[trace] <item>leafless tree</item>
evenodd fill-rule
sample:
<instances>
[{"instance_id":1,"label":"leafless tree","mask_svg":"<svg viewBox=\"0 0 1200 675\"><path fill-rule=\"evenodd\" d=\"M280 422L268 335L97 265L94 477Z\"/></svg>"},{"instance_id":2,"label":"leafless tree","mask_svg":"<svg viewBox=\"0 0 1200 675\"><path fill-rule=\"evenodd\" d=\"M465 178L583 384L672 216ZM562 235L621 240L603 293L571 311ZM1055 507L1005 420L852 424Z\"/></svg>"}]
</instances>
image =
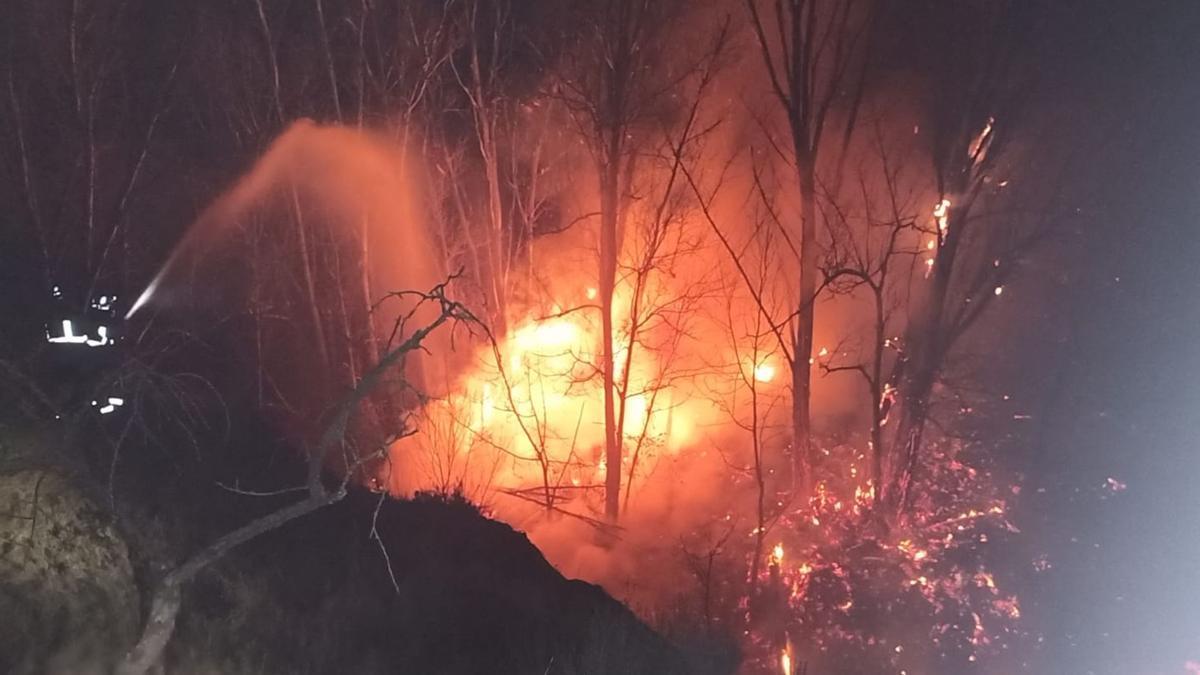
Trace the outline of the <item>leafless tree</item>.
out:
<instances>
[{"instance_id":1,"label":"leafless tree","mask_svg":"<svg viewBox=\"0 0 1200 675\"><path fill-rule=\"evenodd\" d=\"M5 52L0 58L0 145L0 173L8 179L0 191L0 197L28 226L45 293L61 282L83 310L101 293L111 295L107 288L127 280L135 254L128 245L137 239L131 212L147 183L163 165L156 161L163 120L172 114L172 98L184 52L181 43L153 58L134 80L130 68L141 55L135 51L141 35L155 27L138 24L139 3L111 3L77 0L70 2L14 3L6 9Z\"/></svg>"},{"instance_id":2,"label":"leafless tree","mask_svg":"<svg viewBox=\"0 0 1200 675\"><path fill-rule=\"evenodd\" d=\"M438 310L432 321L414 327L411 323L416 313L415 308L399 320L397 330L407 336L367 371L350 392L339 401L318 442L307 455L308 479L305 485L269 492L270 496L293 493L306 495L303 499L251 521L190 556L164 576L157 584L141 637L118 666L117 672L123 675L139 675L147 672L157 664L173 633L176 619L181 606L183 587L205 569L235 548L301 517L342 500L348 492L351 482L364 479L364 473L374 464L385 458L389 443L369 452L353 454L347 452L347 436L351 420L361 405L381 383L389 370L402 367L407 357L421 349L425 339L445 324L476 325L476 321L466 308L447 297L444 283L426 292L402 291L392 295L410 301L416 298L418 307L432 303ZM335 468L339 476L332 487L326 482L325 473L340 456L341 463ZM409 426L402 433L413 433Z\"/></svg>"},{"instance_id":3,"label":"leafless tree","mask_svg":"<svg viewBox=\"0 0 1200 675\"><path fill-rule=\"evenodd\" d=\"M815 361L824 374L852 373L861 377L867 391L870 426L871 489L876 504L881 497L888 448L882 434L895 393L891 381L899 346L890 334L903 323L902 311L910 297L907 292L916 260L921 253L917 206L909 166L913 160L910 152L896 157L889 148L887 134L877 119L872 127L868 160L858 167L855 188L849 196L852 207L835 195L827 196L822 220L828 232L829 245L822 267L822 286L834 295L849 296L866 293L870 304L869 333L854 340L854 346L841 345L818 353Z\"/></svg>"},{"instance_id":4,"label":"leafless tree","mask_svg":"<svg viewBox=\"0 0 1200 675\"><path fill-rule=\"evenodd\" d=\"M792 359L793 479L805 494L809 492L813 464L810 410L814 315L819 283L818 206L818 172L836 111L843 113L843 147L853 128L861 98L863 54L870 23L870 3L858 1L787 0L771 4L758 0L745 1L773 98L786 118L790 149L785 159L793 165L801 203L800 224L789 229L798 230L799 275L795 315L790 323L794 355Z\"/></svg>"},{"instance_id":5,"label":"leafless tree","mask_svg":"<svg viewBox=\"0 0 1200 675\"><path fill-rule=\"evenodd\" d=\"M901 515L907 509L936 384L961 338L1002 294L1005 282L1018 267L1019 259L1048 235L1053 215L1050 199L1034 190L1024 190L1022 200L1040 206L1019 211L1013 207L1008 175L1020 143L1021 113L1030 80L1019 59L1019 43L1026 31L1017 2L951 4L944 19L957 30L939 32L929 106L931 114L927 135L937 198L924 225L925 233L934 243L928 262L928 284L912 313L902 346L903 356L893 380L899 395L900 411L895 440L895 464L885 488L887 503ZM1043 177L1046 185L1061 184L1052 175Z\"/></svg>"},{"instance_id":6,"label":"leafless tree","mask_svg":"<svg viewBox=\"0 0 1200 675\"><path fill-rule=\"evenodd\" d=\"M505 36L507 7L501 3L490 3L490 13L482 0L469 0L465 4L462 21L467 64L464 69L454 68L455 76L469 103L480 158L483 168L487 199L483 249L487 269L476 279L484 288L491 324L496 334L502 336L507 333L506 316L507 281L514 251L502 197L501 117L507 111L499 86L506 46L511 43L511 36Z\"/></svg>"},{"instance_id":7,"label":"leafless tree","mask_svg":"<svg viewBox=\"0 0 1200 675\"><path fill-rule=\"evenodd\" d=\"M646 0L607 0L601 3L575 3L575 20L582 27L573 47L563 59L554 87L556 95L569 108L581 137L586 140L597 173L600 203L598 296L602 326L599 351L605 403L606 518L616 521L620 508L622 448L614 352L615 332L613 298L617 280L618 264L632 192L633 177L641 160L638 144L650 134L660 134L658 127L670 113L669 98L683 79L695 69L694 57L678 47L685 34L676 27L687 22L683 3Z\"/></svg>"}]
</instances>

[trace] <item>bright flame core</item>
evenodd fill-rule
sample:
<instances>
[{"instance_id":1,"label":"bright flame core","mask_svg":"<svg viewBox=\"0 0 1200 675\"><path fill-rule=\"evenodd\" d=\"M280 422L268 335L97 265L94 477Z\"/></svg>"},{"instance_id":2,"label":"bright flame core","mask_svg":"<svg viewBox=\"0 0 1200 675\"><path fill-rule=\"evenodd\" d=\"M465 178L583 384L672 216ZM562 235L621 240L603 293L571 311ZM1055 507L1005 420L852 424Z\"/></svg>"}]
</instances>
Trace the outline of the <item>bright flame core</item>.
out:
<instances>
[{"instance_id":1,"label":"bright flame core","mask_svg":"<svg viewBox=\"0 0 1200 675\"><path fill-rule=\"evenodd\" d=\"M775 378L776 372L775 366L769 362L763 361L754 366L753 372L753 376L756 381L764 383L770 382Z\"/></svg>"}]
</instances>

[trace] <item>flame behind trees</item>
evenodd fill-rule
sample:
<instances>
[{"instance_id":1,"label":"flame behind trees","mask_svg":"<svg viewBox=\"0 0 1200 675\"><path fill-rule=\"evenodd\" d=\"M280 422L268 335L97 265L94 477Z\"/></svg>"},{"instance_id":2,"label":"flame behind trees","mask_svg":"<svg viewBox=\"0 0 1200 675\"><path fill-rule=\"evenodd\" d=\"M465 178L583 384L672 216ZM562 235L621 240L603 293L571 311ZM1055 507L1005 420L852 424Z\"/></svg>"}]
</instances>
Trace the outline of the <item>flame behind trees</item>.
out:
<instances>
[{"instance_id":1,"label":"flame behind trees","mask_svg":"<svg viewBox=\"0 0 1200 675\"><path fill-rule=\"evenodd\" d=\"M616 522L620 507L622 453L620 436L624 412L629 382L618 383L614 357L615 342L613 298L617 279L618 261L626 231L631 199L643 198L637 179L643 172L638 164L646 161L644 144L657 145L670 123L681 87L698 68L700 59L716 59L724 44L724 29L708 53L694 57L680 40L688 35L670 27L685 16L684 3L647 0L615 0L594 6L582 2L576 9L582 24L579 47L568 51L554 85L555 93L570 112L595 164L600 205L598 293L602 326L600 337L600 369L603 376L606 480L605 515L611 521ZM656 266L667 223L651 224L654 231L647 240L646 258L638 265L629 348L631 352L642 317L638 316L646 272ZM661 221L678 176L677 159L661 192L661 204L653 219ZM692 107L678 142L680 146L690 141L696 106ZM672 132L667 131L667 144L675 143ZM705 84L712 74L699 74ZM705 91L701 86L696 104Z\"/></svg>"},{"instance_id":2,"label":"flame behind trees","mask_svg":"<svg viewBox=\"0 0 1200 675\"><path fill-rule=\"evenodd\" d=\"M1005 3L957 3L937 25L927 83L895 97L873 75L878 6L865 2L696 3L641 0L558 3L538 19L504 0L433 3L316 3L293 7L318 34L303 44L283 38L278 4L263 1L233 11L245 31L212 22L229 54L185 74L213 103L190 112L229 137L229 148L256 155L299 117L341 123L315 127L340 148L369 138L411 166L404 190L420 191L429 274L465 269L449 288L491 327L450 356L436 395L405 411L420 430L391 448L393 490L463 488L529 529L555 562L570 569L585 538L561 523L606 527L621 517L621 538L600 554L615 571L576 567L595 580L617 580L622 556L696 544L706 530L704 610L768 636L771 669L803 667L805 648L873 637L868 607L901 599L958 612L929 611L929 626L979 626L1020 611L984 570L951 562L977 555L979 528L1007 531L1005 485L939 429L956 426L941 384L965 335L993 304L1020 298L1015 288L999 293L1045 228L1048 209L1005 210L1024 178L1005 174L1021 146L1012 34ZM372 307L387 283L369 270L409 271L416 241L379 209L328 232L322 175L361 208L351 171L311 160L312 185L301 185L276 208L232 224L249 254L247 348L256 354L259 399L286 411L292 391L264 362L281 318L321 336L320 357L340 385L354 384L387 349L389 328ZM15 73L4 108L17 178L32 150L30 83ZM91 273L123 233L89 217ZM36 228L45 224L44 190L20 190ZM365 417L399 417L396 403L373 399ZM83 182L72 204L87 204L92 187ZM851 378L851 396L823 395ZM734 570L729 585L713 581L723 565ZM921 91L929 92L927 110L910 112ZM283 264L270 253L300 250ZM845 425L824 421L849 410ZM786 589L776 606L765 596Z\"/></svg>"},{"instance_id":3,"label":"flame behind trees","mask_svg":"<svg viewBox=\"0 0 1200 675\"><path fill-rule=\"evenodd\" d=\"M774 3L770 9L761 9L759 0L745 0L750 20L772 94L785 115L791 153L789 159L794 166L800 201L799 227L789 223L779 225L800 232L794 237L800 258L794 320L788 322L792 327L792 478L804 495L811 489L813 466L811 411L811 373L815 309L818 296L818 169L823 149L830 141L828 126L839 112L843 114L846 139L852 132L861 98L865 44L869 29L870 8L868 2L804 0ZM836 108L849 90L849 111Z\"/></svg>"}]
</instances>

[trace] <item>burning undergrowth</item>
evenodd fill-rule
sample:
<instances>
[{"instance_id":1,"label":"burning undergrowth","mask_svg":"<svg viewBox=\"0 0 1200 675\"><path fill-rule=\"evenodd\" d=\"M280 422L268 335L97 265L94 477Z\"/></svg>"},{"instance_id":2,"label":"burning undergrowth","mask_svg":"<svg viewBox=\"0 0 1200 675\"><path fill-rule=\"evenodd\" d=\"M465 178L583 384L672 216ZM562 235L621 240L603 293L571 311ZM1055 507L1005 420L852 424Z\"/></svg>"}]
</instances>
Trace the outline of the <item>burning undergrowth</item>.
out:
<instances>
[{"instance_id":1,"label":"burning undergrowth","mask_svg":"<svg viewBox=\"0 0 1200 675\"><path fill-rule=\"evenodd\" d=\"M688 639L699 635L735 637L752 665L760 671L792 673L807 665L820 672L883 672L966 671L1011 654L1029 637L1020 625L1020 602L992 570L993 549L1020 534L1008 516L1021 488L990 460L988 444L943 436L929 440L920 470L914 473L910 501L899 513L877 494L871 472L870 441L861 434L822 445L814 484L807 501L788 475L789 438L779 417L786 412L786 390L777 377L783 359L725 340L726 355L717 358L719 341L678 348L667 366L656 361L657 349L644 349L633 361L622 420L624 510L618 526L606 522L603 511L604 459L598 450L602 425L595 365L596 327L586 311L589 289L583 286L576 307L550 306L541 315L514 324L506 339L480 345L475 359L446 397L431 401L417 417L422 432L395 445L388 472L393 490L464 490L497 517L524 529L562 572L602 584L658 627ZM666 378L667 367L689 372L687 378Z\"/></svg>"},{"instance_id":2,"label":"burning undergrowth","mask_svg":"<svg viewBox=\"0 0 1200 675\"><path fill-rule=\"evenodd\" d=\"M647 183L665 195L659 203L630 206L613 301L614 421L620 437L620 520L614 523L605 510L608 466L598 291L588 270L593 232L585 226L537 241L526 255L542 262L526 280L512 281L501 330L477 300L477 325L466 334L430 343L409 378L421 386L416 400L386 392L369 400L355 441L363 446L390 419L406 419L413 433L396 440L371 481L401 496L417 492L464 493L495 516L524 530L562 573L601 584L663 629L689 635L732 635L761 670L793 669L809 663L921 669L937 662L957 668L1003 651L1018 638L1019 603L989 573L987 546L1017 531L1006 519L1015 490L982 464L987 448L932 433L904 495L877 492L874 446L889 419L880 411L874 439L853 431L864 427L858 390L834 376L872 349L835 338L860 327L862 295L834 295L815 334L828 345L814 349L813 363L827 375L815 381L814 402L827 430L850 440L817 442L808 479L799 476L789 420L793 358L777 317L787 315L788 295L780 283L795 266L767 236L729 215L738 205L704 201L699 185L684 189L679 155L645 168ZM312 284L292 306L303 309L305 293L335 301L312 312L316 344L330 375L315 381L354 381L370 353L351 332L376 331L367 345L394 345L406 328L366 308L371 286L421 271L403 268L403 237L384 237L381 226L414 207L387 194L383 178L371 182L370 199L355 200L359 186L326 184L317 177L324 166L354 167L354 157L371 159L376 174L394 161L377 138L303 124L288 134L220 205L224 218L245 218L254 206L263 222L313 209L308 219L329 226L310 235L309 256L329 255L313 242L371 242L371 265L359 283L350 267L331 289ZM949 226L945 199L921 217L926 227L895 226L891 238L926 253ZM451 279L450 292L479 299L480 277L468 271ZM881 338L875 347L880 357L899 364L899 338ZM261 378L286 383L291 374L268 363ZM925 280L929 265L914 265L903 280ZM890 406L895 390L883 389L879 402Z\"/></svg>"},{"instance_id":3,"label":"burning undergrowth","mask_svg":"<svg viewBox=\"0 0 1200 675\"><path fill-rule=\"evenodd\" d=\"M988 471L977 467L969 445L948 439L933 446L937 467L918 476L918 497L909 516L893 523L882 523L873 502L873 488L854 474L864 457L851 447L841 446L829 450L830 465L843 469L819 483L809 507L783 513L770 536L776 541L758 585L743 605L751 637L770 661L773 647L783 644L791 664L811 663L820 672L885 672L970 671L972 666L1020 646L1026 637L1020 626L1020 600L1005 589L991 568L992 546L1001 546L1020 531L1008 520L1009 501L1020 491L1016 486L1005 487Z\"/></svg>"},{"instance_id":4,"label":"burning undergrowth","mask_svg":"<svg viewBox=\"0 0 1200 675\"><path fill-rule=\"evenodd\" d=\"M595 147L569 136L571 106L541 121L556 132L544 146L502 148L519 156L505 188L494 173L463 173L451 147L423 138L424 161L416 162L416 134L298 123L281 136L242 180L203 215L182 248L197 246L220 227L259 251L289 251L278 275L258 269L267 254L252 258L247 307L261 400L273 399L299 443L333 393L359 381L377 357L412 332L399 289L442 273L473 319L469 331L431 340L398 370L404 375L367 399L347 451L374 449L398 435L368 481L395 494L461 491L491 514L525 531L561 572L601 584L665 630L734 636L761 670L790 672L809 663L899 670L978 663L1016 641L1019 604L988 571L988 547L1017 531L1006 519L1015 490L983 461L992 448L955 439L956 420L930 420L957 402L941 385L958 340L1003 292L1024 221L976 224L972 212L1004 205L1013 193L1000 160L1005 123L990 116L968 120L948 167L958 172L952 185L925 170L921 127L890 108L872 108L874 130L842 148L851 161L828 159L819 168L841 172L837 186L796 185L790 161L739 146L749 130L726 128L714 83L723 32L710 55L671 75L677 93L663 118L628 131L642 146L596 194L561 177L578 170L603 173ZM823 227L802 255L790 223L817 220ZM274 341L294 351L274 363L263 345ZM301 387L294 364L306 358L316 363ZM482 179L486 207L462 186ZM501 149L480 136L484 164ZM596 274L596 243L613 278ZM176 255L133 310L153 295ZM303 325L304 340L274 332ZM521 130L531 107L509 122ZM802 270L814 287L795 287Z\"/></svg>"}]
</instances>

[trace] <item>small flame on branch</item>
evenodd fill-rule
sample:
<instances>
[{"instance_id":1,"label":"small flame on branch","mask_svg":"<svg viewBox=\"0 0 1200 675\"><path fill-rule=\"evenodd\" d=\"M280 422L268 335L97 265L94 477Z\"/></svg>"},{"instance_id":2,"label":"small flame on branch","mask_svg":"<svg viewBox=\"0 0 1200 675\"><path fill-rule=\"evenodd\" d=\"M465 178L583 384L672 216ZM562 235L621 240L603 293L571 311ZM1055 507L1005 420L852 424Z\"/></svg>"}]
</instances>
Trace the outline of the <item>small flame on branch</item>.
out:
<instances>
[{"instance_id":1,"label":"small flame on branch","mask_svg":"<svg viewBox=\"0 0 1200 675\"><path fill-rule=\"evenodd\" d=\"M992 139L995 121L995 117L989 117L984 126L973 140L968 149L968 156L976 166L982 162L986 155Z\"/></svg>"},{"instance_id":2,"label":"small flame on branch","mask_svg":"<svg viewBox=\"0 0 1200 675\"><path fill-rule=\"evenodd\" d=\"M770 559L771 564L781 567L784 556L784 549L782 543L777 543L774 547L771 554Z\"/></svg>"},{"instance_id":3,"label":"small flame on branch","mask_svg":"<svg viewBox=\"0 0 1200 675\"><path fill-rule=\"evenodd\" d=\"M943 197L935 206L933 210L933 216L937 224L940 235L943 238L948 228L948 212L952 202L948 199Z\"/></svg>"}]
</instances>

